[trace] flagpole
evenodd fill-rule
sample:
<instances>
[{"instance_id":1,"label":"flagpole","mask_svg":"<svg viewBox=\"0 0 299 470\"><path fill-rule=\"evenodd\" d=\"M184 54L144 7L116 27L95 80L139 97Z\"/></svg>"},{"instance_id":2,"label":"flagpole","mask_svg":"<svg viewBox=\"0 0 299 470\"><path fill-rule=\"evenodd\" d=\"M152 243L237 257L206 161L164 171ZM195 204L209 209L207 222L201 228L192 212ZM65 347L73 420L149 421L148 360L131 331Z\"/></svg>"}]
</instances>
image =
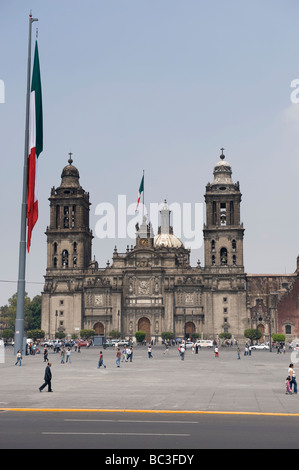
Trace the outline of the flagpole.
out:
<instances>
[{"instance_id":1,"label":"flagpole","mask_svg":"<svg viewBox=\"0 0 299 470\"><path fill-rule=\"evenodd\" d=\"M143 224L144 212L144 186L145 188L144 181L144 169L143 171L143 207L142 211L143 209L142 218L142 222Z\"/></svg>"},{"instance_id":2,"label":"flagpole","mask_svg":"<svg viewBox=\"0 0 299 470\"><path fill-rule=\"evenodd\" d=\"M26 227L27 205L27 166L29 146L29 115L30 93L31 60L31 39L32 23L39 20L37 18L33 18L30 11L29 20L28 58L27 65L27 85L26 106L25 129L24 165L23 168L23 187L21 213L21 226L19 248L19 266L17 292L17 303L15 329L15 336L14 340L15 342L14 349L15 355L19 349L23 354L24 322L25 290L26 253Z\"/></svg>"}]
</instances>

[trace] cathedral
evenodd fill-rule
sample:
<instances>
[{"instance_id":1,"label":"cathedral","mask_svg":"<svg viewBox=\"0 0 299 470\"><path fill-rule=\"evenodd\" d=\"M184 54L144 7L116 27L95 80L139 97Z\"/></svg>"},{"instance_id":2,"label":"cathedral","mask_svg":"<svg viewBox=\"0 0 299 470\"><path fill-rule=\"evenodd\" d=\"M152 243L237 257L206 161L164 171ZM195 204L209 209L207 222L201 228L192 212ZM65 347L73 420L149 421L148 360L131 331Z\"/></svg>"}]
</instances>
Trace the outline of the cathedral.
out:
<instances>
[{"instance_id":1,"label":"cathedral","mask_svg":"<svg viewBox=\"0 0 299 470\"><path fill-rule=\"evenodd\" d=\"M195 332L202 338L217 340L220 333L227 332L236 340L244 339L244 329L257 328L262 332L262 341L268 341L273 333L284 333L288 342L299 335L299 257L297 257L297 269L293 274L277 275L247 274L244 269L243 254L244 227L241 221L241 195L239 182L233 183L231 167L222 152L219 162L214 167L213 182L207 184L205 192L206 218L203 228L204 246L204 267L199 261L196 267L190 266L190 252L174 234L170 222L170 212L166 200L160 214L160 226L155 236L150 222L144 216L142 223L136 226L136 244L120 254L115 246L111 264L99 269L97 261L92 258L92 234L89 221L90 202L88 193L80 186L78 169L74 166L71 156L62 172L60 187L50 189L50 225L46 228L47 246L47 264L44 288L42 295L42 327L47 338L54 338L57 331L63 331L66 337L75 334L80 336L80 329L94 329L95 334L107 337L113 329L119 331L122 338L134 338L135 331L145 331L147 341L161 342L161 332L172 332L175 338L192 337Z\"/></svg>"}]
</instances>

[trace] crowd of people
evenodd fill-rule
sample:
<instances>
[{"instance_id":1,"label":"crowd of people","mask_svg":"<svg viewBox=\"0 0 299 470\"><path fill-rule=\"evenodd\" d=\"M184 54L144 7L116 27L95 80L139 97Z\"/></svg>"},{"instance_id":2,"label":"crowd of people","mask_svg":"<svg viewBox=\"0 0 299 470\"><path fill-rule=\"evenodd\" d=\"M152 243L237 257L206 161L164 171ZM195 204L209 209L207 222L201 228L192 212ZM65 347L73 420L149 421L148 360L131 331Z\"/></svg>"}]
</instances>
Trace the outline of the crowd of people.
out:
<instances>
[{"instance_id":1,"label":"crowd of people","mask_svg":"<svg viewBox=\"0 0 299 470\"><path fill-rule=\"evenodd\" d=\"M125 343L121 349L116 342L115 347L116 353L115 358L116 365L119 369L121 363L133 361L133 345L126 344ZM76 352L81 353L80 343L74 343L66 348L64 344L54 349L53 353L60 353L60 363L63 364L67 363L71 364L71 353L73 346L75 351ZM289 366L287 376L285 380L285 393L290 395L293 394L297 394L297 388L296 375L293 362ZM44 378L45 382L39 389L41 391L48 385L48 392L52 392L51 383L52 374L50 369L52 364L49 360L49 351L46 345L44 346L43 355L44 360L47 364ZM185 361L186 345L185 341L181 341L177 349L180 360ZM106 369L106 365L104 362L103 351L100 351L97 366L99 370L102 367ZM15 365L22 366L22 352L19 350L16 355L16 360ZM147 355L148 359L153 359L152 346L151 342L147 344ZM198 354L198 350L200 349L196 343L191 343L191 354ZM35 355L37 348L32 344L28 344L28 350L30 355ZM248 343L246 343L244 349L244 356L251 356L251 349ZM169 351L169 342L165 341L163 355L168 355ZM286 350L284 345L277 347L277 354L281 353L285 354ZM214 349L214 357L219 359L219 349L216 342ZM241 351L239 346L237 346L237 358L241 360Z\"/></svg>"}]
</instances>

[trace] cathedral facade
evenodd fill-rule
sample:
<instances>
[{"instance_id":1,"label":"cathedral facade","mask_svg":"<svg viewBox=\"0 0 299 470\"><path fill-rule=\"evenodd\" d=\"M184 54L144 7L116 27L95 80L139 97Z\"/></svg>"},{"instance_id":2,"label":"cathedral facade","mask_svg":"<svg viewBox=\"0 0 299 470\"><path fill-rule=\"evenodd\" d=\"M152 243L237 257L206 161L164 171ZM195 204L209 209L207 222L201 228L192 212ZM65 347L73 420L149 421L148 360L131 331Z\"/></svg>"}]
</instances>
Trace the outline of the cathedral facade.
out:
<instances>
[{"instance_id":1,"label":"cathedral facade","mask_svg":"<svg viewBox=\"0 0 299 470\"><path fill-rule=\"evenodd\" d=\"M160 213L160 227L155 237L150 223L144 217L140 226L136 225L136 244L120 254L115 246L111 264L99 269L97 261L92 259L92 234L89 221L90 202L88 193L80 186L78 169L74 166L71 157L62 172L60 186L51 188L50 203L50 225L46 228L47 246L47 264L44 288L42 295L42 327L47 337L54 338L57 331L63 331L65 336L80 335L80 329L94 329L96 334L107 337L112 330L118 330L123 338L134 338L135 331L146 331L146 339L160 341L162 332L168 331L173 332L175 337L191 337L195 332L205 339L217 339L220 333L229 332L235 340L244 339L244 330L251 328L261 329L263 341L268 341L272 333L284 333L288 341L299 335L299 257L295 273L286 275L263 275L245 274L243 255L244 228L241 219L241 199L240 184L232 181L232 169L222 153L219 162L215 165L213 182L207 184L205 193L206 219L203 229L205 266L198 263L196 267L190 266L190 252L175 235L170 224L170 213L166 201Z\"/></svg>"}]
</instances>

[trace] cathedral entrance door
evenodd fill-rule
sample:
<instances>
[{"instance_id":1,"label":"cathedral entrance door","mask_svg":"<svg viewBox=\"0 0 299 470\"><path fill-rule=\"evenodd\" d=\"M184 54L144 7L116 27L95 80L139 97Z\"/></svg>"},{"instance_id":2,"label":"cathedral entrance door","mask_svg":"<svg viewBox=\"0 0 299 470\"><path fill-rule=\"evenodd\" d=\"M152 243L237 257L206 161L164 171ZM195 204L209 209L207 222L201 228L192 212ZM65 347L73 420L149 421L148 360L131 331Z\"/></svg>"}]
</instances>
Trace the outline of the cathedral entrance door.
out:
<instances>
[{"instance_id":1,"label":"cathedral entrance door","mask_svg":"<svg viewBox=\"0 0 299 470\"><path fill-rule=\"evenodd\" d=\"M95 332L95 335L104 335L104 326L101 322L97 322L94 326L93 328Z\"/></svg>"},{"instance_id":2,"label":"cathedral entrance door","mask_svg":"<svg viewBox=\"0 0 299 470\"><path fill-rule=\"evenodd\" d=\"M144 317L143 317L139 319L138 324L138 331L143 331L147 334L146 335L145 339L148 344L151 340L150 325L150 321L148 318Z\"/></svg>"},{"instance_id":3,"label":"cathedral entrance door","mask_svg":"<svg viewBox=\"0 0 299 470\"><path fill-rule=\"evenodd\" d=\"M259 340L260 342L264 341L265 329L264 325L263 324L259 324L257 327L257 329L261 332L262 336L260 340Z\"/></svg>"},{"instance_id":4,"label":"cathedral entrance door","mask_svg":"<svg viewBox=\"0 0 299 470\"><path fill-rule=\"evenodd\" d=\"M191 339L192 338L194 333L195 333L195 326L193 322L187 322L185 325L185 327L186 337Z\"/></svg>"}]
</instances>

